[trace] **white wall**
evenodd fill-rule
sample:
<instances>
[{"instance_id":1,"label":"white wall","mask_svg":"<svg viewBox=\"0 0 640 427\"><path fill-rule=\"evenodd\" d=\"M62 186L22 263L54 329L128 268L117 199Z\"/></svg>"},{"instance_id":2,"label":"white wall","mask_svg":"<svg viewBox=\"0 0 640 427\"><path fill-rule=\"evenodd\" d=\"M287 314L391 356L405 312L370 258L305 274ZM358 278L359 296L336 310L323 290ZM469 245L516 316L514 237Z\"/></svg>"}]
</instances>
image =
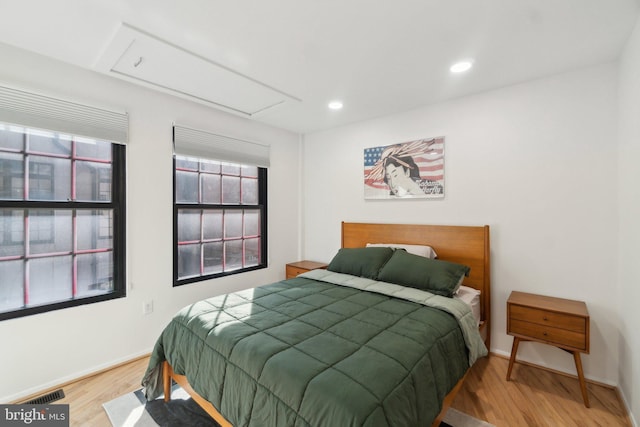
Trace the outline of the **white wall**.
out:
<instances>
[{"instance_id":1,"label":"white wall","mask_svg":"<svg viewBox=\"0 0 640 427\"><path fill-rule=\"evenodd\" d=\"M329 261L340 246L340 221L491 225L492 265L492 351L509 355L513 338L506 334L506 300L513 289L586 301L591 317L591 354L582 356L587 378L613 384L618 382L618 332L620 321L617 298L617 223L616 64L600 66L489 92L304 137L303 255L307 259ZM445 135L445 200L364 201L363 196L363 148ZM522 343L519 358L575 374L574 359L561 350L536 343Z\"/></svg>"},{"instance_id":2,"label":"white wall","mask_svg":"<svg viewBox=\"0 0 640 427\"><path fill-rule=\"evenodd\" d=\"M621 337L618 347L620 356L619 373L621 391L636 421L640 420L640 356L640 334L637 329L640 324L640 313L635 302L640 300L640 272L637 259L640 251L640 78L640 17L623 53L620 60L619 96L619 170L618 181L620 202L619 207L619 264L620 312L624 313L620 327Z\"/></svg>"},{"instance_id":3,"label":"white wall","mask_svg":"<svg viewBox=\"0 0 640 427\"><path fill-rule=\"evenodd\" d=\"M210 296L284 279L284 264L298 258L299 200L297 191L282 190L299 177L299 136L167 95L157 93L104 76L57 62L0 44L0 83L87 104L130 113L130 140L127 148L128 184L128 275L131 288L125 298L0 322L0 402L7 402L93 371L150 351L160 332L175 312L188 303ZM269 268L239 275L172 288L172 122L214 131L221 134L271 145L271 166L268 177L269 229ZM154 313L142 316L142 302L153 299Z\"/></svg>"}]
</instances>

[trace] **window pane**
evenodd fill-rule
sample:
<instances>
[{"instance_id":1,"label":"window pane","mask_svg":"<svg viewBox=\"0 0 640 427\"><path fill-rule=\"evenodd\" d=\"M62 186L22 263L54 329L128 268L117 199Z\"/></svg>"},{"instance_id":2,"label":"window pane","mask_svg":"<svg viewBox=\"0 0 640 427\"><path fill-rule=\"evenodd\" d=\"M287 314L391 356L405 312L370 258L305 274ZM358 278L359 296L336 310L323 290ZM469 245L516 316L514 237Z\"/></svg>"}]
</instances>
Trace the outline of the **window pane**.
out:
<instances>
[{"instance_id":1,"label":"window pane","mask_svg":"<svg viewBox=\"0 0 640 427\"><path fill-rule=\"evenodd\" d=\"M241 172L243 177L252 177L257 178L258 176L258 167L254 166L242 166L242 170Z\"/></svg>"},{"instance_id":2,"label":"window pane","mask_svg":"<svg viewBox=\"0 0 640 427\"><path fill-rule=\"evenodd\" d=\"M23 288L24 278L24 265L22 260L18 260L16 261L0 261L0 275L2 286L0 286L0 312L10 311L10 310L23 307L24 301L24 292Z\"/></svg>"},{"instance_id":3,"label":"window pane","mask_svg":"<svg viewBox=\"0 0 640 427\"><path fill-rule=\"evenodd\" d=\"M111 164L82 161L76 161L76 200L83 201L111 201Z\"/></svg>"},{"instance_id":4,"label":"window pane","mask_svg":"<svg viewBox=\"0 0 640 427\"><path fill-rule=\"evenodd\" d=\"M105 249L113 247L113 233L112 210L102 210L98 211L90 210L78 210L76 216L77 238L77 250Z\"/></svg>"},{"instance_id":5,"label":"window pane","mask_svg":"<svg viewBox=\"0 0 640 427\"><path fill-rule=\"evenodd\" d=\"M223 239L223 210L205 210L203 216L203 240Z\"/></svg>"},{"instance_id":6,"label":"window pane","mask_svg":"<svg viewBox=\"0 0 640 427\"><path fill-rule=\"evenodd\" d=\"M178 248L178 275L179 279L183 279L200 275L200 244L195 244L193 245L180 245Z\"/></svg>"},{"instance_id":7,"label":"window pane","mask_svg":"<svg viewBox=\"0 0 640 427\"><path fill-rule=\"evenodd\" d=\"M225 239L234 238L242 238L242 218L243 216L241 211L225 211L224 215L224 219L225 233L224 235Z\"/></svg>"},{"instance_id":8,"label":"window pane","mask_svg":"<svg viewBox=\"0 0 640 427\"><path fill-rule=\"evenodd\" d=\"M200 210L180 210L178 214L178 242L195 241L199 241L201 237L200 230Z\"/></svg>"},{"instance_id":9,"label":"window pane","mask_svg":"<svg viewBox=\"0 0 640 427\"><path fill-rule=\"evenodd\" d=\"M28 144L28 151L33 152L53 154L68 156L71 155L71 139L60 139L57 135L52 132L40 131L35 131L29 130L27 138Z\"/></svg>"},{"instance_id":10,"label":"window pane","mask_svg":"<svg viewBox=\"0 0 640 427\"><path fill-rule=\"evenodd\" d=\"M29 299L28 306L35 306L72 299L72 256L61 256L59 257L41 258L28 261L29 281Z\"/></svg>"},{"instance_id":11,"label":"window pane","mask_svg":"<svg viewBox=\"0 0 640 427\"><path fill-rule=\"evenodd\" d=\"M176 156L176 168L179 169L187 169L191 170L196 171L198 170L199 162L196 160L178 156Z\"/></svg>"},{"instance_id":12,"label":"window pane","mask_svg":"<svg viewBox=\"0 0 640 427\"><path fill-rule=\"evenodd\" d=\"M0 199L24 199L24 164L23 155L4 152L0 152Z\"/></svg>"},{"instance_id":13,"label":"window pane","mask_svg":"<svg viewBox=\"0 0 640 427\"><path fill-rule=\"evenodd\" d=\"M17 256L24 255L24 225L23 210L1 209L0 212L0 257Z\"/></svg>"},{"instance_id":14,"label":"window pane","mask_svg":"<svg viewBox=\"0 0 640 427\"><path fill-rule=\"evenodd\" d=\"M245 247L245 267L255 266L260 263L260 241L259 237L254 239L247 239L244 241Z\"/></svg>"},{"instance_id":15,"label":"window pane","mask_svg":"<svg viewBox=\"0 0 640 427\"><path fill-rule=\"evenodd\" d=\"M259 236L260 215L259 211L245 211L244 218L244 237L254 236Z\"/></svg>"},{"instance_id":16,"label":"window pane","mask_svg":"<svg viewBox=\"0 0 640 427\"><path fill-rule=\"evenodd\" d=\"M109 293L113 291L113 276L112 278L113 265L112 252L102 252L104 253L87 254L77 255L77 297L85 297L99 295Z\"/></svg>"},{"instance_id":17,"label":"window pane","mask_svg":"<svg viewBox=\"0 0 640 427\"><path fill-rule=\"evenodd\" d=\"M71 161L67 159L63 159L38 156L29 156L29 200L57 200L66 201L70 199L71 195Z\"/></svg>"},{"instance_id":18,"label":"window pane","mask_svg":"<svg viewBox=\"0 0 640 427\"><path fill-rule=\"evenodd\" d=\"M180 171L176 171L176 199L177 203L198 203L198 173Z\"/></svg>"},{"instance_id":19,"label":"window pane","mask_svg":"<svg viewBox=\"0 0 640 427\"><path fill-rule=\"evenodd\" d=\"M236 164L223 163L222 166L222 173L226 175L236 175L236 176L240 175L241 167L240 165Z\"/></svg>"},{"instance_id":20,"label":"window pane","mask_svg":"<svg viewBox=\"0 0 640 427\"><path fill-rule=\"evenodd\" d=\"M76 157L86 158L100 160L110 161L112 157L111 143L105 141L82 139L76 138Z\"/></svg>"},{"instance_id":21,"label":"window pane","mask_svg":"<svg viewBox=\"0 0 640 427\"><path fill-rule=\"evenodd\" d=\"M21 152L24 148L24 134L21 132L13 131L9 130L8 126L0 124L0 149L21 150Z\"/></svg>"},{"instance_id":22,"label":"window pane","mask_svg":"<svg viewBox=\"0 0 640 427\"><path fill-rule=\"evenodd\" d=\"M212 274L219 273L223 271L223 242L215 242L213 243L208 243L203 245L204 256L203 263L204 270L203 273L206 274Z\"/></svg>"},{"instance_id":23,"label":"window pane","mask_svg":"<svg viewBox=\"0 0 640 427\"><path fill-rule=\"evenodd\" d=\"M220 174L221 170L221 165L219 162L209 161L202 160L200 163L200 170L206 172Z\"/></svg>"},{"instance_id":24,"label":"window pane","mask_svg":"<svg viewBox=\"0 0 640 427\"><path fill-rule=\"evenodd\" d=\"M72 210L46 210L34 209L28 211L29 249L30 254L43 254L48 253L71 252L72 248Z\"/></svg>"},{"instance_id":25,"label":"window pane","mask_svg":"<svg viewBox=\"0 0 640 427\"><path fill-rule=\"evenodd\" d=\"M258 195L258 180L251 178L242 178L242 203L250 205L257 205L259 200Z\"/></svg>"},{"instance_id":26,"label":"window pane","mask_svg":"<svg viewBox=\"0 0 640 427\"><path fill-rule=\"evenodd\" d=\"M235 177L223 176L222 180L222 186L223 196L222 203L227 204L240 204L240 177Z\"/></svg>"},{"instance_id":27,"label":"window pane","mask_svg":"<svg viewBox=\"0 0 640 427\"><path fill-rule=\"evenodd\" d=\"M243 255L242 246L242 240L235 240L233 241L228 241L224 243L225 249L225 271L228 271L237 269L242 268Z\"/></svg>"},{"instance_id":28,"label":"window pane","mask_svg":"<svg viewBox=\"0 0 640 427\"><path fill-rule=\"evenodd\" d=\"M203 174L201 175L202 185L202 202L210 204L221 204L221 194L220 185L221 179L220 175Z\"/></svg>"}]
</instances>

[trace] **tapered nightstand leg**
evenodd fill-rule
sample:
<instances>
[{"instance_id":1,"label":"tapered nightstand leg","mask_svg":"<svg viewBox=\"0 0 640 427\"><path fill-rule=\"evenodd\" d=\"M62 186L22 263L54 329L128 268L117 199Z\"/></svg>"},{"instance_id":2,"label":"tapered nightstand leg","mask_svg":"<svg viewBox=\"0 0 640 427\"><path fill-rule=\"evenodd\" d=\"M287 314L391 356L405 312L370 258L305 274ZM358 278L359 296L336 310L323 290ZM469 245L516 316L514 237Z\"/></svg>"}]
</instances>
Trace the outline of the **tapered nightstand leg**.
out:
<instances>
[{"instance_id":1,"label":"tapered nightstand leg","mask_svg":"<svg viewBox=\"0 0 640 427\"><path fill-rule=\"evenodd\" d=\"M580 354L579 352L573 352L576 367L580 385L583 398L585 406L589 408L590 406L587 389L582 366Z\"/></svg>"},{"instance_id":2,"label":"tapered nightstand leg","mask_svg":"<svg viewBox=\"0 0 640 427\"><path fill-rule=\"evenodd\" d=\"M509 381L516 356L517 353L520 340L518 337L514 337L508 368L506 380Z\"/></svg>"}]
</instances>

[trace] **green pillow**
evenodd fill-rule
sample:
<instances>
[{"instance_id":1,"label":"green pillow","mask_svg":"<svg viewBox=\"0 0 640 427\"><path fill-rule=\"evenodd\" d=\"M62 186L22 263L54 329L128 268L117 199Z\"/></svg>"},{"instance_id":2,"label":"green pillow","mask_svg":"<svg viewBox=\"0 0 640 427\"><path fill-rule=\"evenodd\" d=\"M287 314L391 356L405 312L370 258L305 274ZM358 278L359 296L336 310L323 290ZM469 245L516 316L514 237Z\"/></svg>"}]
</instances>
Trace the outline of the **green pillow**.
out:
<instances>
[{"instance_id":1,"label":"green pillow","mask_svg":"<svg viewBox=\"0 0 640 427\"><path fill-rule=\"evenodd\" d=\"M394 251L388 247L368 247L363 248L341 248L328 265L327 270L335 272L373 279L377 279L378 274L380 270L391 257Z\"/></svg>"},{"instance_id":2,"label":"green pillow","mask_svg":"<svg viewBox=\"0 0 640 427\"><path fill-rule=\"evenodd\" d=\"M451 262L426 258L408 253L405 251L397 250L383 267L378 276L378 280L427 291L439 295L448 297L452 297L459 287L464 276L468 276L470 269L469 267Z\"/></svg>"}]
</instances>

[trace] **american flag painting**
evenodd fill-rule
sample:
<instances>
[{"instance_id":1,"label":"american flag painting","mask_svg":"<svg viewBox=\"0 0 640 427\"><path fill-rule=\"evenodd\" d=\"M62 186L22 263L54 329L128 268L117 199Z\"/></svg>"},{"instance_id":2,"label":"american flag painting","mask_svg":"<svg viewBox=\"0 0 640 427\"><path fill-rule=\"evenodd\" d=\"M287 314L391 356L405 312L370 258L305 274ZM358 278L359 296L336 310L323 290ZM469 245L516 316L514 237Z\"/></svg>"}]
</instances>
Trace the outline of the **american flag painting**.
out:
<instances>
[{"instance_id":1,"label":"american flag painting","mask_svg":"<svg viewBox=\"0 0 640 427\"><path fill-rule=\"evenodd\" d=\"M419 198L444 198L444 136L435 138L424 139L391 145L368 148L364 149L364 176L365 198L370 199Z\"/></svg>"}]
</instances>

